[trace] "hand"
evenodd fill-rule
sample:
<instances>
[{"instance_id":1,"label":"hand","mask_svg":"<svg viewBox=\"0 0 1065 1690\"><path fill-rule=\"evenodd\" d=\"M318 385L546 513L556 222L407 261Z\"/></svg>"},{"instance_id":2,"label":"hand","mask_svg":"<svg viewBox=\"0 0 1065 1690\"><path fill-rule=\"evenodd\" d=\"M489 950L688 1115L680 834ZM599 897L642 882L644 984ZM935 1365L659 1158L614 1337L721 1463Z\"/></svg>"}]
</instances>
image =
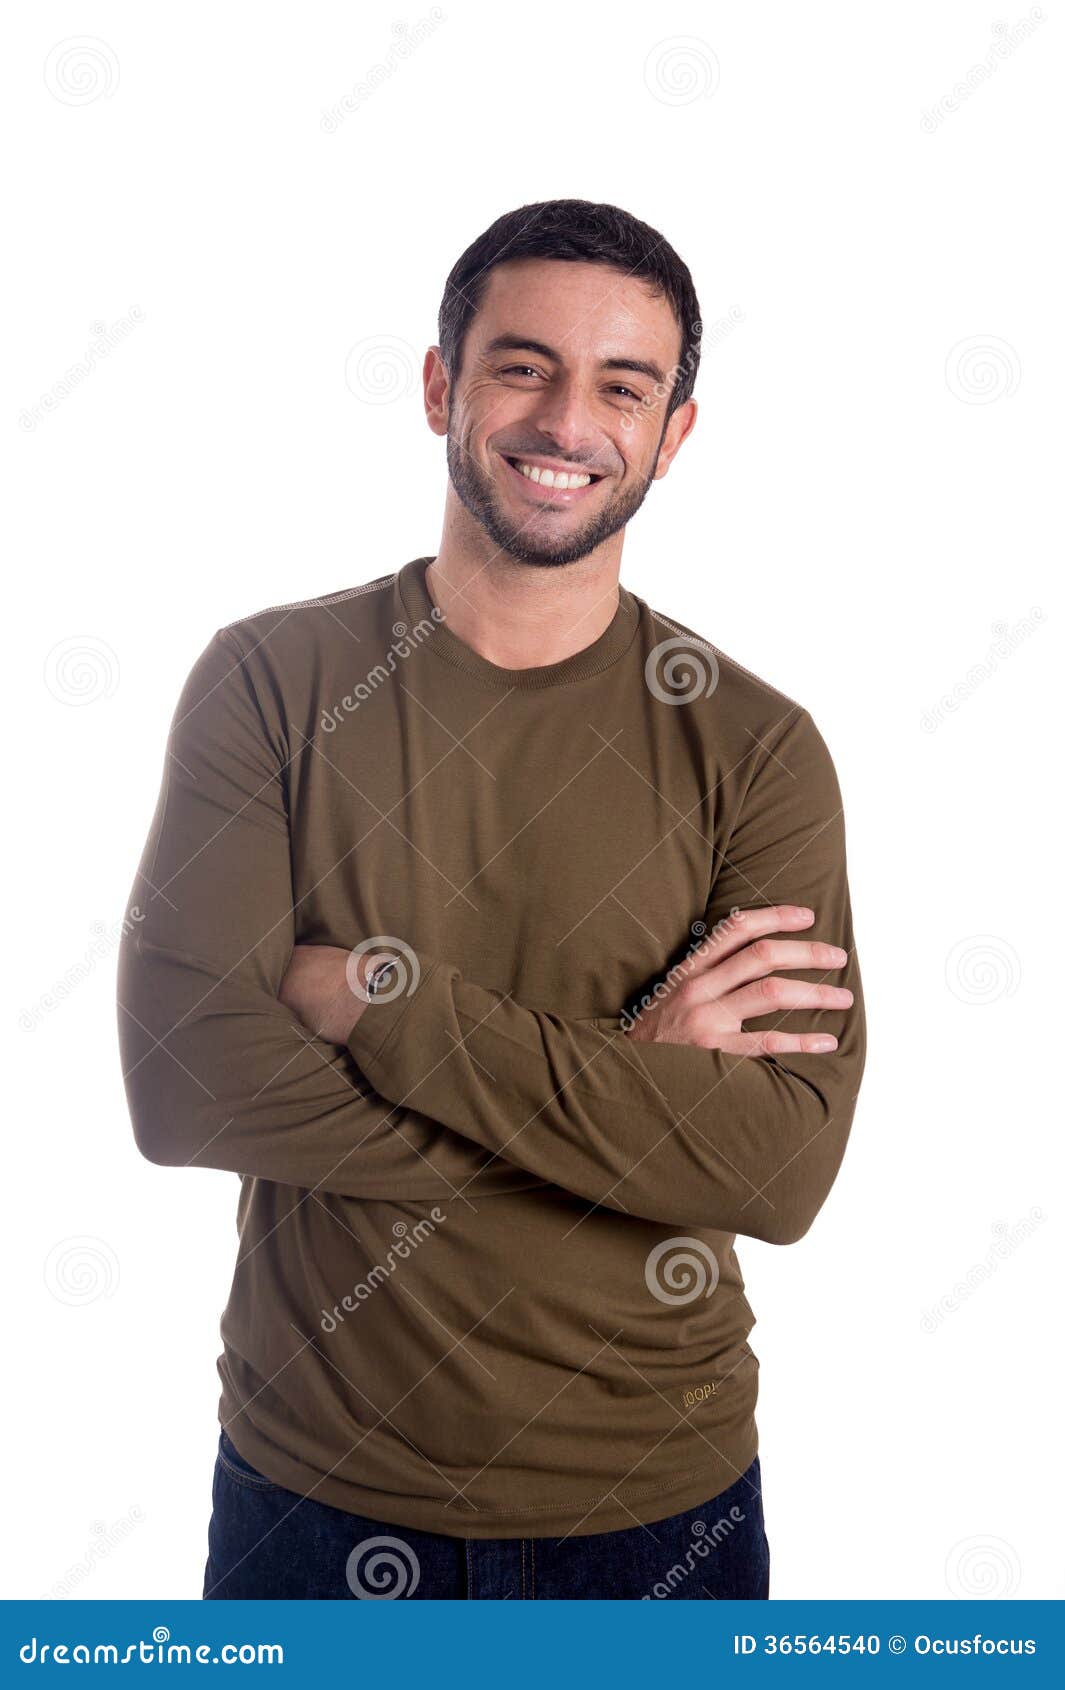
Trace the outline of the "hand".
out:
<instances>
[{"instance_id":1,"label":"hand","mask_svg":"<svg viewBox=\"0 0 1065 1690\"><path fill-rule=\"evenodd\" d=\"M369 963L377 960L377 956L362 952L352 961L353 953L343 948L325 945L296 945L278 991L279 1001L294 1011L309 1029L329 1042L343 1046L368 1003L368 998L353 993L349 980L349 963L360 987L365 991L365 975Z\"/></svg>"},{"instance_id":2,"label":"hand","mask_svg":"<svg viewBox=\"0 0 1065 1690\"><path fill-rule=\"evenodd\" d=\"M639 1013L626 1035L638 1041L693 1044L738 1055L766 1056L790 1052L823 1053L835 1050L838 1040L830 1034L771 1031L743 1033L742 1020L797 1009L845 1009L854 1002L850 989L783 979L771 972L775 969L833 970L848 962L847 951L827 943L778 940L766 935L810 926L816 914L806 907L783 905L740 911L722 920L687 958L670 971L648 1007Z\"/></svg>"}]
</instances>

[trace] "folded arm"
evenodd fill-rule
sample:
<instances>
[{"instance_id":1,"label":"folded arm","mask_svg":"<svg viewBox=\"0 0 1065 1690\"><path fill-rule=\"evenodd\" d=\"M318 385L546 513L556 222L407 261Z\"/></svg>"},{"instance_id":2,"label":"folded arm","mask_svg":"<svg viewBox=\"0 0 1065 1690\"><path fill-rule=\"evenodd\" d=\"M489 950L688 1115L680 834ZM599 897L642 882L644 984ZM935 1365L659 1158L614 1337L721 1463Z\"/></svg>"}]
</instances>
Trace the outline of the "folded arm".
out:
<instances>
[{"instance_id":1,"label":"folded arm","mask_svg":"<svg viewBox=\"0 0 1065 1690\"><path fill-rule=\"evenodd\" d=\"M265 723L238 646L221 630L208 643L189 674L171 725L161 791L132 892L119 955L118 984L119 1037L125 1084L136 1141L145 1157L160 1164L205 1166L350 1196L423 1198L447 1196L489 1158L468 1144L460 1145L434 1122L404 1114L367 1085L347 1051L312 1035L277 998L296 934L287 804L287 748Z\"/></svg>"},{"instance_id":2,"label":"folded arm","mask_svg":"<svg viewBox=\"0 0 1065 1690\"><path fill-rule=\"evenodd\" d=\"M789 971L787 979L849 987L854 1002L847 1010L773 1010L744 1022L745 1031L828 1032L838 1040L834 1051L753 1057L687 1044L637 1041L622 1030L622 1017L578 1019L521 1004L508 994L467 980L454 965L414 948L407 993L364 1009L346 1041L363 1071L383 1096L425 1112L516 1165L598 1204L671 1225L710 1228L788 1244L806 1233L837 1175L850 1130L865 1058L865 1016L847 880L844 823L837 777L827 748L809 713L796 710L753 776L714 881L706 916L709 929L738 908L794 901L813 908L817 920L805 936L842 947L849 957L843 969Z\"/></svg>"}]
</instances>

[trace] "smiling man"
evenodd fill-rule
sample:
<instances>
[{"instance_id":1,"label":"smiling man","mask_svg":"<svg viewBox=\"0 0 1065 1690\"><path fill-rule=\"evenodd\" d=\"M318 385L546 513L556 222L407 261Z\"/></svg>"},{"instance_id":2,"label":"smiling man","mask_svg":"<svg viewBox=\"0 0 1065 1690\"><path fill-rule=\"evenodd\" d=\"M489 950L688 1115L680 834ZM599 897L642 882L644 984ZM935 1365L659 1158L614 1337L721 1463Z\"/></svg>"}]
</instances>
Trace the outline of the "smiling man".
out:
<instances>
[{"instance_id":1,"label":"smiling man","mask_svg":"<svg viewBox=\"0 0 1065 1690\"><path fill-rule=\"evenodd\" d=\"M121 1050L136 1142L150 1161L239 1173L239 1254L222 1330L220 1421L204 1595L210 1598L765 1598L770 1580L755 1413L758 1369L735 1237L788 1245L805 1235L836 1178L850 1130L867 1047L839 789L829 752L808 711L619 582L625 527L693 429L701 324L691 274L661 234L617 207L567 199L525 206L498 219L453 266L423 373L427 421L446 440L449 481L439 550L362 584L253 614L217 631L193 667L174 715L161 794L132 895L144 914L123 939L119 980Z\"/></svg>"}]
</instances>

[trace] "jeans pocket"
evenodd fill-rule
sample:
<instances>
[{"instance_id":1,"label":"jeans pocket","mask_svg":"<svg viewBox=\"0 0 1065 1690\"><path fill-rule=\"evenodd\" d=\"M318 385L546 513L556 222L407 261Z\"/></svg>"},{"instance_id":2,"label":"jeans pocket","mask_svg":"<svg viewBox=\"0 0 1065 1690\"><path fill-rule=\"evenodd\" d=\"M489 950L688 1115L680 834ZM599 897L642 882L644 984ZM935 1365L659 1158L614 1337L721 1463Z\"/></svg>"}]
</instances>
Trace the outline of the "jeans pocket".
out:
<instances>
[{"instance_id":1,"label":"jeans pocket","mask_svg":"<svg viewBox=\"0 0 1065 1690\"><path fill-rule=\"evenodd\" d=\"M237 1449L223 1427L220 1431L218 1450L218 1462L225 1475L234 1481L247 1487L259 1491L284 1491L284 1487L269 1479L252 1466Z\"/></svg>"}]
</instances>

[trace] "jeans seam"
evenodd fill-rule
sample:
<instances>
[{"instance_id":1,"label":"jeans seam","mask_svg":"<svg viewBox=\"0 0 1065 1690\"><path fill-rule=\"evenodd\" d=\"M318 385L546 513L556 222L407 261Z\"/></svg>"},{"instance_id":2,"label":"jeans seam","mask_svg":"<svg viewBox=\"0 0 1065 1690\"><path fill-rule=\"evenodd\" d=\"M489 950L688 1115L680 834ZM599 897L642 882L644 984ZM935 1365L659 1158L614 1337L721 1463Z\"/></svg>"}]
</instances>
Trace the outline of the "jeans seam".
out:
<instances>
[{"instance_id":1,"label":"jeans seam","mask_svg":"<svg viewBox=\"0 0 1065 1690\"><path fill-rule=\"evenodd\" d=\"M229 1462L223 1452L219 1450L217 1456L219 1462L225 1470L226 1474L236 1482L248 1488L261 1492L270 1490L283 1491L284 1487L269 1479L248 1473Z\"/></svg>"}]
</instances>

